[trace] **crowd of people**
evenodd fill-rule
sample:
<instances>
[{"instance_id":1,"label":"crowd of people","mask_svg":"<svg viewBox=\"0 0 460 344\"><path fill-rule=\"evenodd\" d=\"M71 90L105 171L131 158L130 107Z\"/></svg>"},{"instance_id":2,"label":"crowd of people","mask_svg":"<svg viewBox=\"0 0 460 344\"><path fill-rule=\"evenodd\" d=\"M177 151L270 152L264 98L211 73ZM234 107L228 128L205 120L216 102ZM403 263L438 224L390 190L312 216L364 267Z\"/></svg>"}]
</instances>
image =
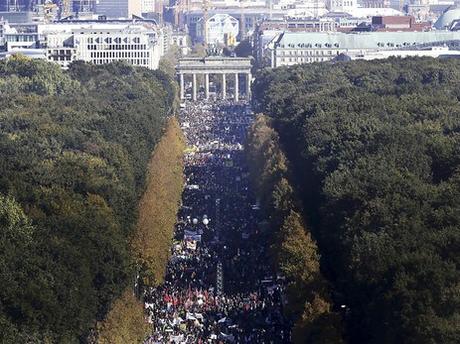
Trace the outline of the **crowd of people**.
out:
<instances>
[{"instance_id":1,"label":"crowd of people","mask_svg":"<svg viewBox=\"0 0 460 344\"><path fill-rule=\"evenodd\" d=\"M164 284L156 288L151 288L144 297L146 310L152 327L152 334L145 343L151 344L158 343L290 343L289 323L283 315L283 282L271 269L264 240L258 205L251 191L243 148L246 132L253 118L250 107L244 102L219 101L214 103L204 102L187 103L180 115L180 122L186 138L188 147L184 155L186 184L175 230L175 236Z\"/></svg>"}]
</instances>

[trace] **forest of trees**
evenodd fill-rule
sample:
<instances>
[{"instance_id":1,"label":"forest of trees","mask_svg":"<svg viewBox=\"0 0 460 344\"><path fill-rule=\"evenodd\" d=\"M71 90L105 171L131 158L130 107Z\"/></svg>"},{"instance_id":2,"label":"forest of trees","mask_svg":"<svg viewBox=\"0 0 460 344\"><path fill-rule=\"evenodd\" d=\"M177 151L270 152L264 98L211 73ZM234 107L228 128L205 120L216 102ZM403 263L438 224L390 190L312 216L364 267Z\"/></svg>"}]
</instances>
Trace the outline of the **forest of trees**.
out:
<instances>
[{"instance_id":1,"label":"forest of trees","mask_svg":"<svg viewBox=\"0 0 460 344\"><path fill-rule=\"evenodd\" d=\"M123 303L129 296L126 291L132 285L136 265L129 249L137 226L138 203L145 189L147 168L154 147L164 133L166 121L172 111L175 98L175 85L166 73L133 67L122 63L97 66L80 62L74 63L68 71L63 71L56 65L42 61L33 61L20 56L0 61L0 283L0 341L6 343L83 343L99 321L104 319L109 309L124 308Z\"/></svg>"},{"instance_id":2,"label":"forest of trees","mask_svg":"<svg viewBox=\"0 0 460 344\"><path fill-rule=\"evenodd\" d=\"M334 304L341 309L345 325L345 338L351 343L440 343L447 344L460 342L460 93L460 61L422 58L392 59L377 61L355 61L347 63L300 65L261 71L252 87L256 110L268 115L289 161L293 190L301 197L302 215L319 247L321 271L330 283Z\"/></svg>"}]
</instances>

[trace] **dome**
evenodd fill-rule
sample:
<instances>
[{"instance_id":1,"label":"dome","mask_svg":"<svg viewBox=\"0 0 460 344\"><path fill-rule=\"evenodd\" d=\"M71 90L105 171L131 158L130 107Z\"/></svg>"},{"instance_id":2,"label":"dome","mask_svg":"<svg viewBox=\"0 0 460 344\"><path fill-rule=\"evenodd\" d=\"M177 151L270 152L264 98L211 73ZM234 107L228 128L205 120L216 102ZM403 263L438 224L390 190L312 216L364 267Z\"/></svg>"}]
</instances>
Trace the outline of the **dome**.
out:
<instances>
[{"instance_id":1,"label":"dome","mask_svg":"<svg viewBox=\"0 0 460 344\"><path fill-rule=\"evenodd\" d=\"M451 25L454 20L460 19L460 8L456 8L448 10L441 15L435 23L434 26L435 28L440 30L445 29L449 29Z\"/></svg>"}]
</instances>

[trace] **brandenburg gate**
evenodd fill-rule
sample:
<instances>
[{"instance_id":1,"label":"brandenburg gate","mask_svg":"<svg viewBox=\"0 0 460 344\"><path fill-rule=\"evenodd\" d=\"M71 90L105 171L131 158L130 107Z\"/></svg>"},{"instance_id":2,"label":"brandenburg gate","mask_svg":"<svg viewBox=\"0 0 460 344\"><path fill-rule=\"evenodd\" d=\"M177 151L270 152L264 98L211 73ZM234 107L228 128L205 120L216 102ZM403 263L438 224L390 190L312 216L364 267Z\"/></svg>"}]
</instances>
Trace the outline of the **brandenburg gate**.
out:
<instances>
[{"instance_id":1,"label":"brandenburg gate","mask_svg":"<svg viewBox=\"0 0 460 344\"><path fill-rule=\"evenodd\" d=\"M176 68L176 71L179 76L180 88L180 98L185 99L185 75L192 75L192 99L197 100L197 91L198 87L197 82L197 75L204 75L205 91L205 98L209 99L209 76L212 74L218 74L222 76L222 99L225 99L227 95L227 76L231 75L234 77L235 89L234 100L239 101L239 74L244 74L246 78L246 87L245 94L248 99L250 96L250 86L252 81L251 70L251 58L230 57L210 56L211 57L199 58L181 58Z\"/></svg>"}]
</instances>

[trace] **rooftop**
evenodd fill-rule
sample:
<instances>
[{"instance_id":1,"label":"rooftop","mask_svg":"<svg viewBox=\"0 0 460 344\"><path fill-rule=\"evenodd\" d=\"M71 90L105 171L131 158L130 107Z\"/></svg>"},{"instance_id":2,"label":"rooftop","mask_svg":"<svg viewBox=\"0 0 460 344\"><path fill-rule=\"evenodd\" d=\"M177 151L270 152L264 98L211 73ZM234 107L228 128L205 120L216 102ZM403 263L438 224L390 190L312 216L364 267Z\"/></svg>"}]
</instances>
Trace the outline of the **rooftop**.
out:
<instances>
[{"instance_id":1,"label":"rooftop","mask_svg":"<svg viewBox=\"0 0 460 344\"><path fill-rule=\"evenodd\" d=\"M362 49L397 48L429 43L460 40L460 32L435 30L426 32L362 32L358 33L324 32L285 32L274 38L274 43L283 48L289 48L314 47L318 48L337 47L348 49Z\"/></svg>"}]
</instances>

